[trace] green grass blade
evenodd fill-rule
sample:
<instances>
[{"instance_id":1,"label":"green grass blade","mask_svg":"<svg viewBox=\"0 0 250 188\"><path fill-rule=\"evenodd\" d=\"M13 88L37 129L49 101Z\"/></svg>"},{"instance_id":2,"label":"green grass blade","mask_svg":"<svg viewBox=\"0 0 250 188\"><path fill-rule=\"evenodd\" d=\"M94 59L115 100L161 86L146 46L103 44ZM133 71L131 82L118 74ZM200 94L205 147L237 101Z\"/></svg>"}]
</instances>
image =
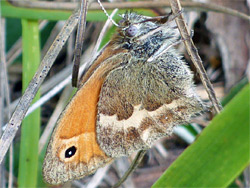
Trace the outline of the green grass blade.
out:
<instances>
[{"instance_id":1,"label":"green grass blade","mask_svg":"<svg viewBox=\"0 0 250 188\"><path fill-rule=\"evenodd\" d=\"M249 111L250 87L249 84L243 88L239 94L234 97L221 113L214 118L209 126L205 129L194 143L184 151L182 155L175 161L155 183L153 186L154 188L159 187L226 187L239 175L250 162L250 155L249 151L250 147L250 132Z\"/></svg>"},{"instance_id":2,"label":"green grass blade","mask_svg":"<svg viewBox=\"0 0 250 188\"><path fill-rule=\"evenodd\" d=\"M22 124L21 131L21 140L20 153L19 164L18 183L19 187L35 187L37 182L38 157L38 145L40 130L40 107L26 118L24 120ZM37 69L39 65L40 61L40 51L39 36L38 21L30 20L22 20L23 52L23 91L25 90ZM40 96L39 91L33 101L37 101Z\"/></svg>"},{"instance_id":3,"label":"green grass blade","mask_svg":"<svg viewBox=\"0 0 250 188\"><path fill-rule=\"evenodd\" d=\"M244 78L238 82L235 86L231 88L228 94L222 99L221 103L224 107L227 103L229 103L232 98L238 94L241 89L245 87L248 83L248 78L246 77Z\"/></svg>"}]
</instances>

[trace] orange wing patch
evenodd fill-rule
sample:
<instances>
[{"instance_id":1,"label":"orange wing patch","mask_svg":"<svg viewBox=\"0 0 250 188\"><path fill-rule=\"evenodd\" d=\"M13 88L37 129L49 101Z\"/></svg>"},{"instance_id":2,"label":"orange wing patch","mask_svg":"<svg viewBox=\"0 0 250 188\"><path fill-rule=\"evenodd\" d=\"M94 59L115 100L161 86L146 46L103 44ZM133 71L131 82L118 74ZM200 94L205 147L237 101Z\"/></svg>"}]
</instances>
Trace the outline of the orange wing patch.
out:
<instances>
[{"instance_id":1,"label":"orange wing patch","mask_svg":"<svg viewBox=\"0 0 250 188\"><path fill-rule=\"evenodd\" d=\"M93 75L86 83L76 94L65 110L58 122L56 129L55 129L48 147L46 156L44 162L43 170L44 178L49 184L60 184L72 179L80 178L94 172L98 168L112 161L100 148L97 142L95 129L96 123L96 114L97 112L96 107L100 91L103 81L101 78Z\"/></svg>"},{"instance_id":2,"label":"orange wing patch","mask_svg":"<svg viewBox=\"0 0 250 188\"><path fill-rule=\"evenodd\" d=\"M97 143L96 138L96 117L97 111L96 107L102 83L102 80L94 79L90 79L84 86L84 88L79 90L76 95L66 109L66 111L63 115L59 122L60 126L55 136L57 137L59 141L76 137L80 135L78 141L80 159L80 162L88 163L94 155L102 156L106 156L100 148Z\"/></svg>"}]
</instances>

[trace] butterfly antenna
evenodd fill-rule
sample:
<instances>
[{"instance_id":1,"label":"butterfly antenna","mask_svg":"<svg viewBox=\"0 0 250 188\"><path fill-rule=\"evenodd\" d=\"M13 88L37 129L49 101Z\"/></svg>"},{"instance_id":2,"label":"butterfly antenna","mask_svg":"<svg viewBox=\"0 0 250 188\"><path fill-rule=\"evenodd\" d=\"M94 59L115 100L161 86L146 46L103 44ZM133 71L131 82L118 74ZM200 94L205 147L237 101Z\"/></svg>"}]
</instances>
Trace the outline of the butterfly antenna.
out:
<instances>
[{"instance_id":1,"label":"butterfly antenna","mask_svg":"<svg viewBox=\"0 0 250 188\"><path fill-rule=\"evenodd\" d=\"M97 0L97 1L106 15L111 22L116 26L119 27L119 26L109 15L104 7L100 1L101 0Z\"/></svg>"}]
</instances>

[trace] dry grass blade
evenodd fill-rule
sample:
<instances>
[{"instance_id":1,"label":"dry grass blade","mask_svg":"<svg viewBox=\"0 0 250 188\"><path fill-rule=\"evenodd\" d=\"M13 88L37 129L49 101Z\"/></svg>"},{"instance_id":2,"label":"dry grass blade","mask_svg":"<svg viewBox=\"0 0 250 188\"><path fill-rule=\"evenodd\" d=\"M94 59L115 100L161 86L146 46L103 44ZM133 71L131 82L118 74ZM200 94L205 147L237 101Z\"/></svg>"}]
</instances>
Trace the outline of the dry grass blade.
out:
<instances>
[{"instance_id":1,"label":"dry grass blade","mask_svg":"<svg viewBox=\"0 0 250 188\"><path fill-rule=\"evenodd\" d=\"M13 173L14 159L13 160L14 156L13 158L14 154L14 150L13 143L10 145L9 154L9 173L8 184L8 188L12 188L13 186Z\"/></svg>"},{"instance_id":2,"label":"dry grass blade","mask_svg":"<svg viewBox=\"0 0 250 188\"><path fill-rule=\"evenodd\" d=\"M48 38L45 43L41 52L41 57L43 58L50 47L52 43L56 37L58 33L62 28L64 24L64 21L58 21L55 25L51 31L49 36L48 37ZM44 29L42 28L41 27L41 22L39 25L39 29Z\"/></svg>"},{"instance_id":3,"label":"dry grass blade","mask_svg":"<svg viewBox=\"0 0 250 188\"><path fill-rule=\"evenodd\" d=\"M86 28L86 18L87 12L88 0L81 0L79 15L79 20L77 32L75 48L74 55L73 63L72 80L72 86L74 87L78 87L78 77L80 62L80 60L82 52L82 48L84 39L84 35Z\"/></svg>"},{"instance_id":4,"label":"dry grass blade","mask_svg":"<svg viewBox=\"0 0 250 188\"><path fill-rule=\"evenodd\" d=\"M4 89L4 83L5 77L4 79L5 73L4 73L5 55L5 45L4 47L5 42L4 38L5 30L4 32L5 26L5 20L0 17L0 53L0 126L2 127L4 123L4 117L2 112L4 111L4 100L5 96ZM1 165L0 166L0 186L4 186L5 184L4 168L4 164L3 164ZM2 132L0 129L0 134L1 136Z\"/></svg>"},{"instance_id":5,"label":"dry grass blade","mask_svg":"<svg viewBox=\"0 0 250 188\"><path fill-rule=\"evenodd\" d=\"M1 78L4 78L2 79L1 80L1 85L3 86L1 90L5 93L5 94L2 99L3 105L0 106L3 107L4 107L4 101L5 99L6 103L7 116L9 120L11 114L10 113L10 94L8 82L9 78L8 80L7 67L5 50L6 48L5 44L6 44L4 36L5 36L5 26L6 22L5 19L1 19L0 22L1 22L0 25L1 30L0 35L0 44L1 44L0 48L1 64ZM9 157L9 173L8 186L9 188L13 187L13 151L13 144L11 144L9 152L10 152ZM4 172L4 169L2 169L2 172ZM1 126L3 121L1 121ZM2 165L3 167L5 166L3 165ZM2 114L4 114L3 112ZM4 111L4 108L3 109Z\"/></svg>"},{"instance_id":6,"label":"dry grass blade","mask_svg":"<svg viewBox=\"0 0 250 188\"><path fill-rule=\"evenodd\" d=\"M31 81L28 87L25 91L16 108L1 138L0 143L0 163L2 163L4 157L11 143L14 138L17 131L32 101L40 86L50 69L61 49L64 45L69 36L76 25L78 20L78 13L76 12L68 19L64 26L64 27L55 40L52 45L48 52L42 61L38 70Z\"/></svg>"}]
</instances>

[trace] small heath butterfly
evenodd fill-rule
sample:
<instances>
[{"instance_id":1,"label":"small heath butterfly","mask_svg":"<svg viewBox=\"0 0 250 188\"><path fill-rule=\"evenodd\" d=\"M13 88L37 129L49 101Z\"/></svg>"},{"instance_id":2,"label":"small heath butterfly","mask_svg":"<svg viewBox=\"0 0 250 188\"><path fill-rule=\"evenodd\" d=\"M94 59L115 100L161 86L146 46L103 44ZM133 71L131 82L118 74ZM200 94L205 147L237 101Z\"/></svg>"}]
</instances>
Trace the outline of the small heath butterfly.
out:
<instances>
[{"instance_id":1,"label":"small heath butterfly","mask_svg":"<svg viewBox=\"0 0 250 188\"><path fill-rule=\"evenodd\" d=\"M176 36L177 30L163 19L156 19L140 15L133 12L123 14L116 32L111 40L103 49L84 75L81 81L79 89L60 116L49 143L43 166L43 173L45 181L50 184L61 184L74 179L78 179L93 173L99 168L111 162L116 158L129 155L136 151L150 148L155 141L165 136L171 135L174 126L190 122L191 117L204 110L204 105L195 91L192 73L182 58L172 46L176 41L181 40Z\"/></svg>"}]
</instances>

